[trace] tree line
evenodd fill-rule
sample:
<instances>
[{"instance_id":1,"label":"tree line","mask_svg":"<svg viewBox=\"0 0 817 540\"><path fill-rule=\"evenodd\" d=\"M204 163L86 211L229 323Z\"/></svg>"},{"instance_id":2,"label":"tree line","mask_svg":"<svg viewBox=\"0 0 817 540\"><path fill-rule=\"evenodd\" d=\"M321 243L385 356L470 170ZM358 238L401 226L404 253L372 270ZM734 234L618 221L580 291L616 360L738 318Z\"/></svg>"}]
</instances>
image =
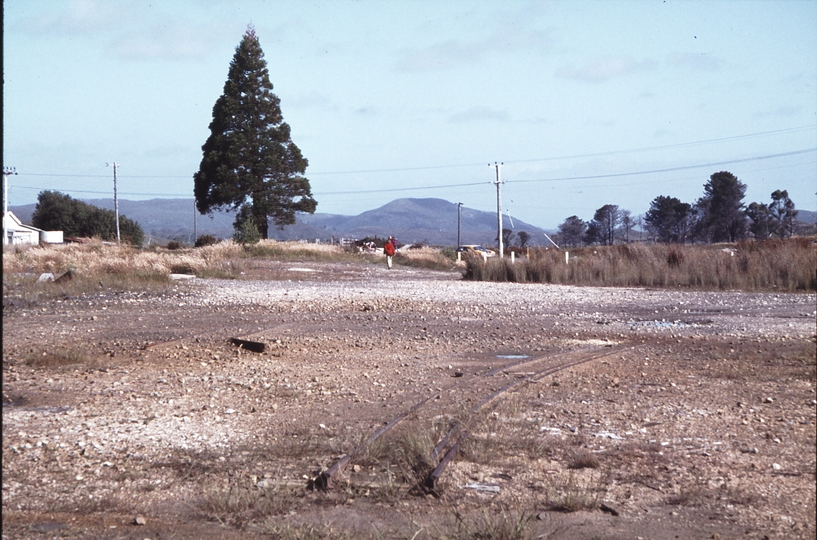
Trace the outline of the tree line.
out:
<instances>
[{"instance_id":1,"label":"tree line","mask_svg":"<svg viewBox=\"0 0 817 540\"><path fill-rule=\"evenodd\" d=\"M32 225L42 230L61 230L66 238L77 237L98 238L104 241L116 241L116 219L114 211L100 208L72 198L68 195L55 191L46 190L39 193L37 203L32 218ZM144 240L144 233L138 223L120 214L119 219L120 236L121 240L134 246L141 247Z\"/></svg>"},{"instance_id":2,"label":"tree line","mask_svg":"<svg viewBox=\"0 0 817 540\"><path fill-rule=\"evenodd\" d=\"M557 242L566 247L573 247L585 245L611 245L617 241L629 242L634 228L638 226L649 235L650 240L663 243L704 243L735 242L749 238L760 240L791 237L797 233L797 210L786 189L773 191L769 204L753 202L747 206L743 203L747 186L728 170L713 173L704 187L704 194L693 204L681 202L678 198L663 195L655 198L643 218L634 219L629 211L608 203L597 210L588 223L573 214L558 226Z\"/></svg>"}]
</instances>

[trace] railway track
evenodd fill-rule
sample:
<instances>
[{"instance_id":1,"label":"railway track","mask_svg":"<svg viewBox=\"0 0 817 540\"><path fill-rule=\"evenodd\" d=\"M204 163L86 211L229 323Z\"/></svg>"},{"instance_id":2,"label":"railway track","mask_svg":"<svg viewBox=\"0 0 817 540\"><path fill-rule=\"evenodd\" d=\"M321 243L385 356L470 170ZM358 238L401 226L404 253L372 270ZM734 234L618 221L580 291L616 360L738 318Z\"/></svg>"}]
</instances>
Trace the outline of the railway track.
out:
<instances>
[{"instance_id":1,"label":"railway track","mask_svg":"<svg viewBox=\"0 0 817 540\"><path fill-rule=\"evenodd\" d=\"M438 482L448 465L455 457L467 433L468 424L477 413L502 401L509 391L538 382L547 377L568 369L619 353L626 347L620 344L601 347L589 347L563 352L522 359L458 381L415 403L409 408L385 424L349 453L344 455L310 482L311 487L324 490L332 489L338 482L346 467L359 456L363 456L373 443L405 419L414 416L431 402L442 401L435 405L435 410L446 409L450 412L461 409L464 401L475 402L467 411L464 418L454 422L420 466L421 470L427 471L419 487L428 493L436 494ZM498 384L500 374L507 379ZM459 398L457 393L467 395ZM444 403L446 397L449 403Z\"/></svg>"}]
</instances>

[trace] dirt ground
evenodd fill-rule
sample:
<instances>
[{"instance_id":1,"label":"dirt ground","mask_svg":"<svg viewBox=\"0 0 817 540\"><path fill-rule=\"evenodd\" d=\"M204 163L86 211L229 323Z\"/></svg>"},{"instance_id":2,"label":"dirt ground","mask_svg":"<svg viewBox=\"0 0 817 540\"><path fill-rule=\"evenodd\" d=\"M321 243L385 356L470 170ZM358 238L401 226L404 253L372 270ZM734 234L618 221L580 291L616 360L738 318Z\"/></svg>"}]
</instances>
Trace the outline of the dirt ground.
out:
<instances>
[{"instance_id":1,"label":"dirt ground","mask_svg":"<svg viewBox=\"0 0 817 540\"><path fill-rule=\"evenodd\" d=\"M552 539L815 538L816 416L815 295L610 289L461 281L459 273L362 264L269 262L248 266L243 280L183 279L162 293L115 292L103 286L93 293L32 302L17 294L11 279L3 293L3 538L548 538ZM458 420L467 432L433 493L419 489L418 459ZM386 424L424 402L366 450L355 455L330 491L314 490L311 481ZM255 353L234 346L231 337L265 344L265 352Z\"/></svg>"}]
</instances>

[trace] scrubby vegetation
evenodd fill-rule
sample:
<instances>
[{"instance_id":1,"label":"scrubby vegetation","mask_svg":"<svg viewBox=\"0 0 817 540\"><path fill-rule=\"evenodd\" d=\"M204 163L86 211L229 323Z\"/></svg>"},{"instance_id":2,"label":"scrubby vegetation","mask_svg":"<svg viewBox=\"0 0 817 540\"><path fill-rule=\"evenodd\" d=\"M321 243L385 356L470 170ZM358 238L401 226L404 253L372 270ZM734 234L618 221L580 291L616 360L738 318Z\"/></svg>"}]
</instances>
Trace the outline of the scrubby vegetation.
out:
<instances>
[{"instance_id":1,"label":"scrubby vegetation","mask_svg":"<svg viewBox=\"0 0 817 540\"><path fill-rule=\"evenodd\" d=\"M528 258L511 263L510 259L490 259L486 262L479 258L467 258L463 273L466 279L482 281L501 281L606 286L684 288L710 290L744 290L817 291L817 248L812 238L793 238L784 240L750 241L726 245L656 245L634 244L580 248L565 251L553 249L532 249Z\"/></svg>"}]
</instances>

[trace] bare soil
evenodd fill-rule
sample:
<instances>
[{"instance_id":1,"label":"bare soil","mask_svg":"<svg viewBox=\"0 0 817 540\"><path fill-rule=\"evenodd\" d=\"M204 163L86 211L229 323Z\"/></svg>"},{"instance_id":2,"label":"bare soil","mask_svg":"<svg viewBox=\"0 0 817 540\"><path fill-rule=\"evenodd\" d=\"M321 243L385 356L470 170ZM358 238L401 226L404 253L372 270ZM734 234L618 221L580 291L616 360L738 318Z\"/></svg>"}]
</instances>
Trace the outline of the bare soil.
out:
<instances>
[{"instance_id":1,"label":"bare soil","mask_svg":"<svg viewBox=\"0 0 817 540\"><path fill-rule=\"evenodd\" d=\"M815 538L815 425L815 295L646 290L464 282L458 273L362 264L267 262L248 265L243 280L189 279L159 293L99 291L32 303L17 295L10 279L3 295L3 538L550 538L554 539ZM419 489L418 460L457 420L467 428L462 445L432 494ZM425 399L429 400L350 462L331 491L312 490L311 481L387 423ZM234 346L231 337L263 343L266 351L257 354ZM578 358L589 361L542 377L538 373Z\"/></svg>"}]
</instances>

